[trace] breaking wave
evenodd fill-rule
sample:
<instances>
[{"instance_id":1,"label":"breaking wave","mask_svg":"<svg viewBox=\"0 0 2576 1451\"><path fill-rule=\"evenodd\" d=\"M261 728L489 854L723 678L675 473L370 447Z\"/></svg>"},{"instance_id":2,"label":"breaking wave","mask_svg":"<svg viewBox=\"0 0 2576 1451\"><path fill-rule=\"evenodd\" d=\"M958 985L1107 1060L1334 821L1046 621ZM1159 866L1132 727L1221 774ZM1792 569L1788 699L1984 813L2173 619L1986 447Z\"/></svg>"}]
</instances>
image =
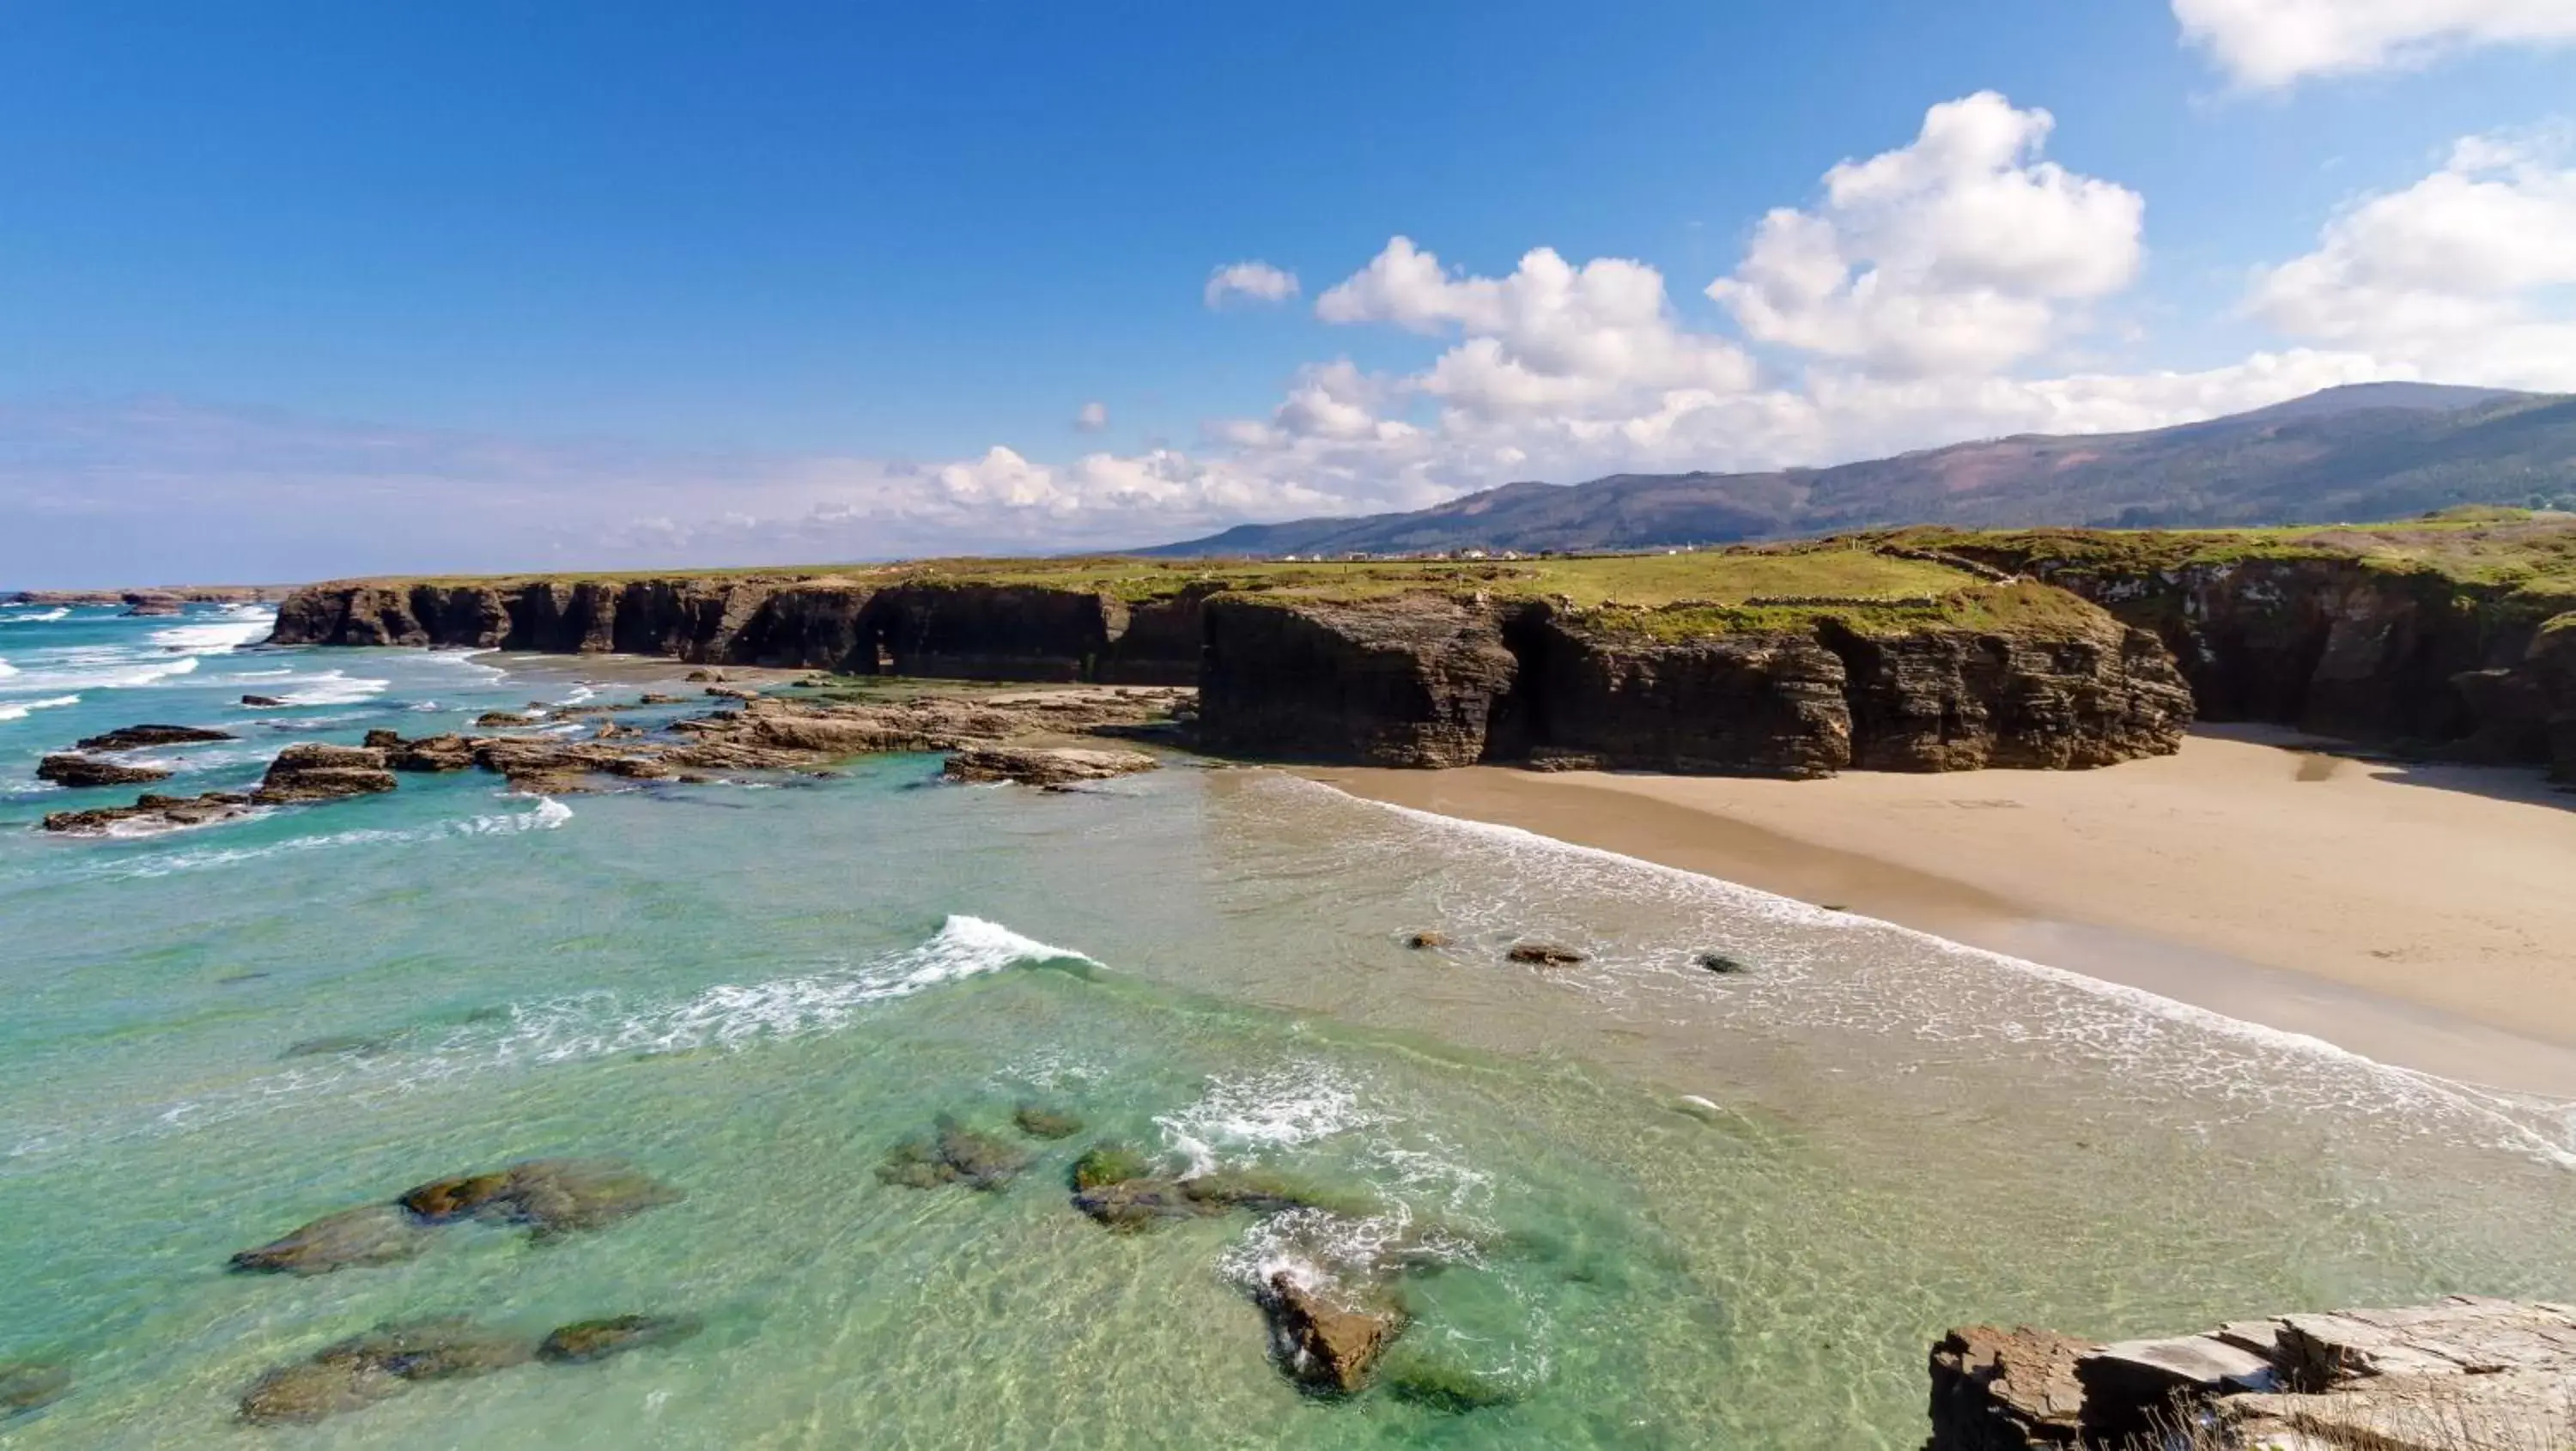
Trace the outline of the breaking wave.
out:
<instances>
[{"instance_id":1,"label":"breaking wave","mask_svg":"<svg viewBox=\"0 0 2576 1451\"><path fill-rule=\"evenodd\" d=\"M165 852L100 866L89 874L112 879L156 878L319 850L426 842L449 838L503 836L560 828L574 817L571 807L552 798L538 798L535 808L524 812L486 814L409 829L364 829L292 838L258 845ZM153 835L170 834L167 828Z\"/></svg>"},{"instance_id":2,"label":"breaking wave","mask_svg":"<svg viewBox=\"0 0 2576 1451\"><path fill-rule=\"evenodd\" d=\"M70 612L67 607L55 607L45 610L25 613L13 612L0 615L0 623L17 624L46 623L64 620L69 617Z\"/></svg>"},{"instance_id":3,"label":"breaking wave","mask_svg":"<svg viewBox=\"0 0 2576 1451\"><path fill-rule=\"evenodd\" d=\"M0 722L23 720L35 710L65 707L78 704L82 698L76 694L25 701L0 703Z\"/></svg>"}]
</instances>

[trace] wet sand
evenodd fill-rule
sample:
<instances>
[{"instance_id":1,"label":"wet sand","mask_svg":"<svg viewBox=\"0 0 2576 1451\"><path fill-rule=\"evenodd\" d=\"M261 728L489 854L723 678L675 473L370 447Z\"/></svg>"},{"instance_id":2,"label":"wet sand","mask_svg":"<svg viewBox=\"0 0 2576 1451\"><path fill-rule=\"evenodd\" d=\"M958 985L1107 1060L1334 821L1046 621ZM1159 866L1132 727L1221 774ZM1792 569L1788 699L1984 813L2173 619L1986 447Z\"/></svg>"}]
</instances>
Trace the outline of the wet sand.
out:
<instances>
[{"instance_id":1,"label":"wet sand","mask_svg":"<svg viewBox=\"0 0 2576 1451\"><path fill-rule=\"evenodd\" d=\"M1476 768L1457 771L1313 770L1313 778L1391 804L1520 828L1847 910L2150 991L2464 1082L2576 1098L2576 801L2529 770L2388 764L2326 753L2286 732L2211 728L2194 735L2177 756L2085 772L1979 772L1932 776L1861 773L1808 782Z\"/></svg>"}]
</instances>

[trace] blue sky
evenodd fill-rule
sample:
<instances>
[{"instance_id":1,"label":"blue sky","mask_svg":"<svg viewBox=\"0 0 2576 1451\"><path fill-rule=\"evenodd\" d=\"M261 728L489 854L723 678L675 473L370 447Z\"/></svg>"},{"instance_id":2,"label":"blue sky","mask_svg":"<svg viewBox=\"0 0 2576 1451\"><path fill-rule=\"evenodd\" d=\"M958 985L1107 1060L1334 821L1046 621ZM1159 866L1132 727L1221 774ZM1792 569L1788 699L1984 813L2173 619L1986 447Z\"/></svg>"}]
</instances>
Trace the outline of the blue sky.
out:
<instances>
[{"instance_id":1,"label":"blue sky","mask_svg":"<svg viewBox=\"0 0 2576 1451\"><path fill-rule=\"evenodd\" d=\"M2548 0L2090 0L2083 4L1313 4L1275 13L1213 6L185 5L81 0L0 10L0 583L292 577L394 569L807 560L1149 542L1245 519L1411 506L1513 478L1825 462L1999 432L2154 426L2370 376L2576 389L2575 8ZM1264 286L1210 291L1217 269L1259 262Z\"/></svg>"}]
</instances>

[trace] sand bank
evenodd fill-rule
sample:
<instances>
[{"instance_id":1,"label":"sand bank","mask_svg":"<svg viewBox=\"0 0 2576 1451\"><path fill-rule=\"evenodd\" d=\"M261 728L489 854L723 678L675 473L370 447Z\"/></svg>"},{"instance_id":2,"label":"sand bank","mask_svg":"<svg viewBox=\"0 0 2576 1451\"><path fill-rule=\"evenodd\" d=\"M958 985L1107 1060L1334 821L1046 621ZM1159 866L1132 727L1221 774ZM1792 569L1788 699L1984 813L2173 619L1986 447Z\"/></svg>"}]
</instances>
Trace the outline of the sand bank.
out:
<instances>
[{"instance_id":1,"label":"sand bank","mask_svg":"<svg viewBox=\"0 0 2576 1451\"><path fill-rule=\"evenodd\" d=\"M2284 732L2204 729L2177 756L2086 772L1862 773L1805 782L1476 768L1456 771L1318 770L1312 776L1370 799L1542 833L1829 905L2131 985L2460 1080L2576 1098L2576 800L2521 769L2385 764L2324 753Z\"/></svg>"}]
</instances>

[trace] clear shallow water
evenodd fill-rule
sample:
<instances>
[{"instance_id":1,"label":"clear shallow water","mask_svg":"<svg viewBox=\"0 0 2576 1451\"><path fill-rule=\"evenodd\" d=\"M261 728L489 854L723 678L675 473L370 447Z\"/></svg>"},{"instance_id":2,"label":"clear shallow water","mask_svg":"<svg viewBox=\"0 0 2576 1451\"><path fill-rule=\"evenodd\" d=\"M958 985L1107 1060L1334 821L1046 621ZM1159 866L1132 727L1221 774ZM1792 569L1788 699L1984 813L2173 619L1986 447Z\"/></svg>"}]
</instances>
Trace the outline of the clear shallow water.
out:
<instances>
[{"instance_id":1,"label":"clear shallow water","mask_svg":"<svg viewBox=\"0 0 2576 1451\"><path fill-rule=\"evenodd\" d=\"M0 1200L0 1358L63 1358L80 1376L70 1398L0 1429L9 1447L722 1447L1272 1445L1916 1446L1926 1339L1950 1322L2003 1318L2107 1334L2183 1328L2230 1315L2468 1290L2565 1296L2576 1225L2560 1107L2497 1099L2030 966L1597 853L1367 805L1274 773L1181 767L1077 796L935 786L927 757L862 762L842 780L527 801L478 776L408 778L398 794L138 841L59 842L22 828L74 794L31 789L36 755L93 731L149 719L239 726L245 739L176 753L189 790L247 783L284 743L453 725L489 707L575 698L580 664L393 652L232 651L257 618L11 620L0 619ZM622 1155L688 1191L686 1202L543 1248L484 1228L449 1230L413 1263L298 1281L222 1274L228 1252L437 1175L557 1153ZM621 1310L694 1312L709 1329L678 1349L435 1385L308 1429L230 1426L231 1401L259 1370L386 1319L459 1311L524 1331ZM1460 1416L1375 1392L1341 1405L1302 1398L1270 1367L1246 1284L1274 1264L1349 1256L1394 1238L1441 1248L1447 1268L1404 1283L1418 1320L1398 1347L1515 1389L1517 1404ZM1141 1237L1109 1236L1065 1206L1064 1165L1101 1136L1187 1163L1279 1167L1375 1202L1364 1220L1192 1223ZM895 1188L873 1173L888 1146L947 1112L1001 1129L1024 1097L1064 1105L1091 1123L1001 1195ZM1587 947L1593 963L1552 973L1500 960L1523 935ZM1755 965L1738 979L1691 966L1711 946ZM311 702L271 713L231 705L244 690ZM1446 951L1401 947L1422 926L1451 933ZM366 1040L353 1052L287 1054L319 1038Z\"/></svg>"}]
</instances>

